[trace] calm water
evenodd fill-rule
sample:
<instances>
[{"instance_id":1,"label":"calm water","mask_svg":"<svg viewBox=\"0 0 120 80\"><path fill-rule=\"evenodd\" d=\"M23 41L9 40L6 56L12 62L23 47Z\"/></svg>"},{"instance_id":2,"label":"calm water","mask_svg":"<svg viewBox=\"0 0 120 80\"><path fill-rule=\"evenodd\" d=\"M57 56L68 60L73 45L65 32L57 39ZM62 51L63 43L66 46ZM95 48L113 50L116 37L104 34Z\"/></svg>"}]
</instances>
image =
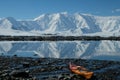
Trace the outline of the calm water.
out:
<instances>
[{"instance_id":1,"label":"calm water","mask_svg":"<svg viewBox=\"0 0 120 80\"><path fill-rule=\"evenodd\" d=\"M54 58L76 58L91 59L95 59L104 60L102 59L109 60L116 60L120 61L120 41L55 41L57 42L53 41L36 41L34 42L30 41L24 42L26 41L16 41L18 42L12 41L1 41L0 44L0 55L15 56L13 55L24 57L36 57L49 58L47 57Z\"/></svg>"}]
</instances>

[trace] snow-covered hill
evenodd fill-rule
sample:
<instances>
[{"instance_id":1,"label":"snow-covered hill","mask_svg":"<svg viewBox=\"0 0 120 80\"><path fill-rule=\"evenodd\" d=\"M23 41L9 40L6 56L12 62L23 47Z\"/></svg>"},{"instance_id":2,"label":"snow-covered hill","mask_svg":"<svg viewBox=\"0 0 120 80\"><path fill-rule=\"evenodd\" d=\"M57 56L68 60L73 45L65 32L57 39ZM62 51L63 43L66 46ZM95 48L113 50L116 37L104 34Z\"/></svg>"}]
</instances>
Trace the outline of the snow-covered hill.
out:
<instances>
[{"instance_id":1,"label":"snow-covered hill","mask_svg":"<svg viewBox=\"0 0 120 80\"><path fill-rule=\"evenodd\" d=\"M38 17L32 20L27 21L29 20L23 21L15 20L15 19L11 17L3 18L5 19L0 19L0 35L36 35L47 34L47 33L51 34L68 35L91 35L108 36L114 35L118 36L120 32L120 16L111 16L105 17L97 16L86 14L74 13L76 14L69 14L65 12L62 13L46 14L41 15Z\"/></svg>"}]
</instances>

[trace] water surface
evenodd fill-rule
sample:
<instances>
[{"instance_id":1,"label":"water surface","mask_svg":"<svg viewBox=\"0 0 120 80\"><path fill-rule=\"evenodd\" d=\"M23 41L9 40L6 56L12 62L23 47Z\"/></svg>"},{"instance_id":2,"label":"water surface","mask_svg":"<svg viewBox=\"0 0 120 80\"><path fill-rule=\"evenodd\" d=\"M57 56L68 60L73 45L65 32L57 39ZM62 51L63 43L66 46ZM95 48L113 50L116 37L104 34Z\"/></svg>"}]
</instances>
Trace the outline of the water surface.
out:
<instances>
[{"instance_id":1,"label":"water surface","mask_svg":"<svg viewBox=\"0 0 120 80\"><path fill-rule=\"evenodd\" d=\"M108 60L116 60L120 61L120 41L1 41L0 44L0 55L18 56L23 57L32 57L49 58L74 58L91 59Z\"/></svg>"}]
</instances>

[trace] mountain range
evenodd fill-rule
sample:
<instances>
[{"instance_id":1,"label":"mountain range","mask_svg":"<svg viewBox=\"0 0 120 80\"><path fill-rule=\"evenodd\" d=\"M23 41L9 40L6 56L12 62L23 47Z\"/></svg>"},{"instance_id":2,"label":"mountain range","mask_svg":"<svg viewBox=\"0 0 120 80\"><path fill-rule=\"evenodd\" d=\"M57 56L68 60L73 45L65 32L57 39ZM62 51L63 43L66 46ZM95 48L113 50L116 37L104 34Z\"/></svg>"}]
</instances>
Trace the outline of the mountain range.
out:
<instances>
[{"instance_id":1,"label":"mountain range","mask_svg":"<svg viewBox=\"0 0 120 80\"><path fill-rule=\"evenodd\" d=\"M0 35L28 35L28 36L32 35L39 36L37 35L50 34L54 34L67 36L68 35L80 36L81 35L88 35L92 36L96 35L101 36L119 36L120 30L120 16L97 16L89 14L83 14L79 13L69 14L65 12L60 12L62 13L45 14L43 14L38 17L31 20L27 20L21 21L23 20L17 20L12 17L2 18L0 20Z\"/></svg>"}]
</instances>

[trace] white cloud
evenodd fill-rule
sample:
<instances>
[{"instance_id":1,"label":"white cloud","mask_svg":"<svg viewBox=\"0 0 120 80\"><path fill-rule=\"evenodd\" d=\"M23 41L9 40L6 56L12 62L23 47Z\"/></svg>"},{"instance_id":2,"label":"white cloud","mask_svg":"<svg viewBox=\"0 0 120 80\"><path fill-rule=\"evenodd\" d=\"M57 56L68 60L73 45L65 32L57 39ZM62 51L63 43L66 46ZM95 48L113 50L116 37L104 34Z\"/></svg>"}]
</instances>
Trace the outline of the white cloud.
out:
<instances>
[{"instance_id":1,"label":"white cloud","mask_svg":"<svg viewBox=\"0 0 120 80\"><path fill-rule=\"evenodd\" d=\"M113 12L111 13L120 12L120 8L116 9L111 11Z\"/></svg>"},{"instance_id":2,"label":"white cloud","mask_svg":"<svg viewBox=\"0 0 120 80\"><path fill-rule=\"evenodd\" d=\"M120 9L117 9L114 11L119 12L120 12Z\"/></svg>"}]
</instances>

